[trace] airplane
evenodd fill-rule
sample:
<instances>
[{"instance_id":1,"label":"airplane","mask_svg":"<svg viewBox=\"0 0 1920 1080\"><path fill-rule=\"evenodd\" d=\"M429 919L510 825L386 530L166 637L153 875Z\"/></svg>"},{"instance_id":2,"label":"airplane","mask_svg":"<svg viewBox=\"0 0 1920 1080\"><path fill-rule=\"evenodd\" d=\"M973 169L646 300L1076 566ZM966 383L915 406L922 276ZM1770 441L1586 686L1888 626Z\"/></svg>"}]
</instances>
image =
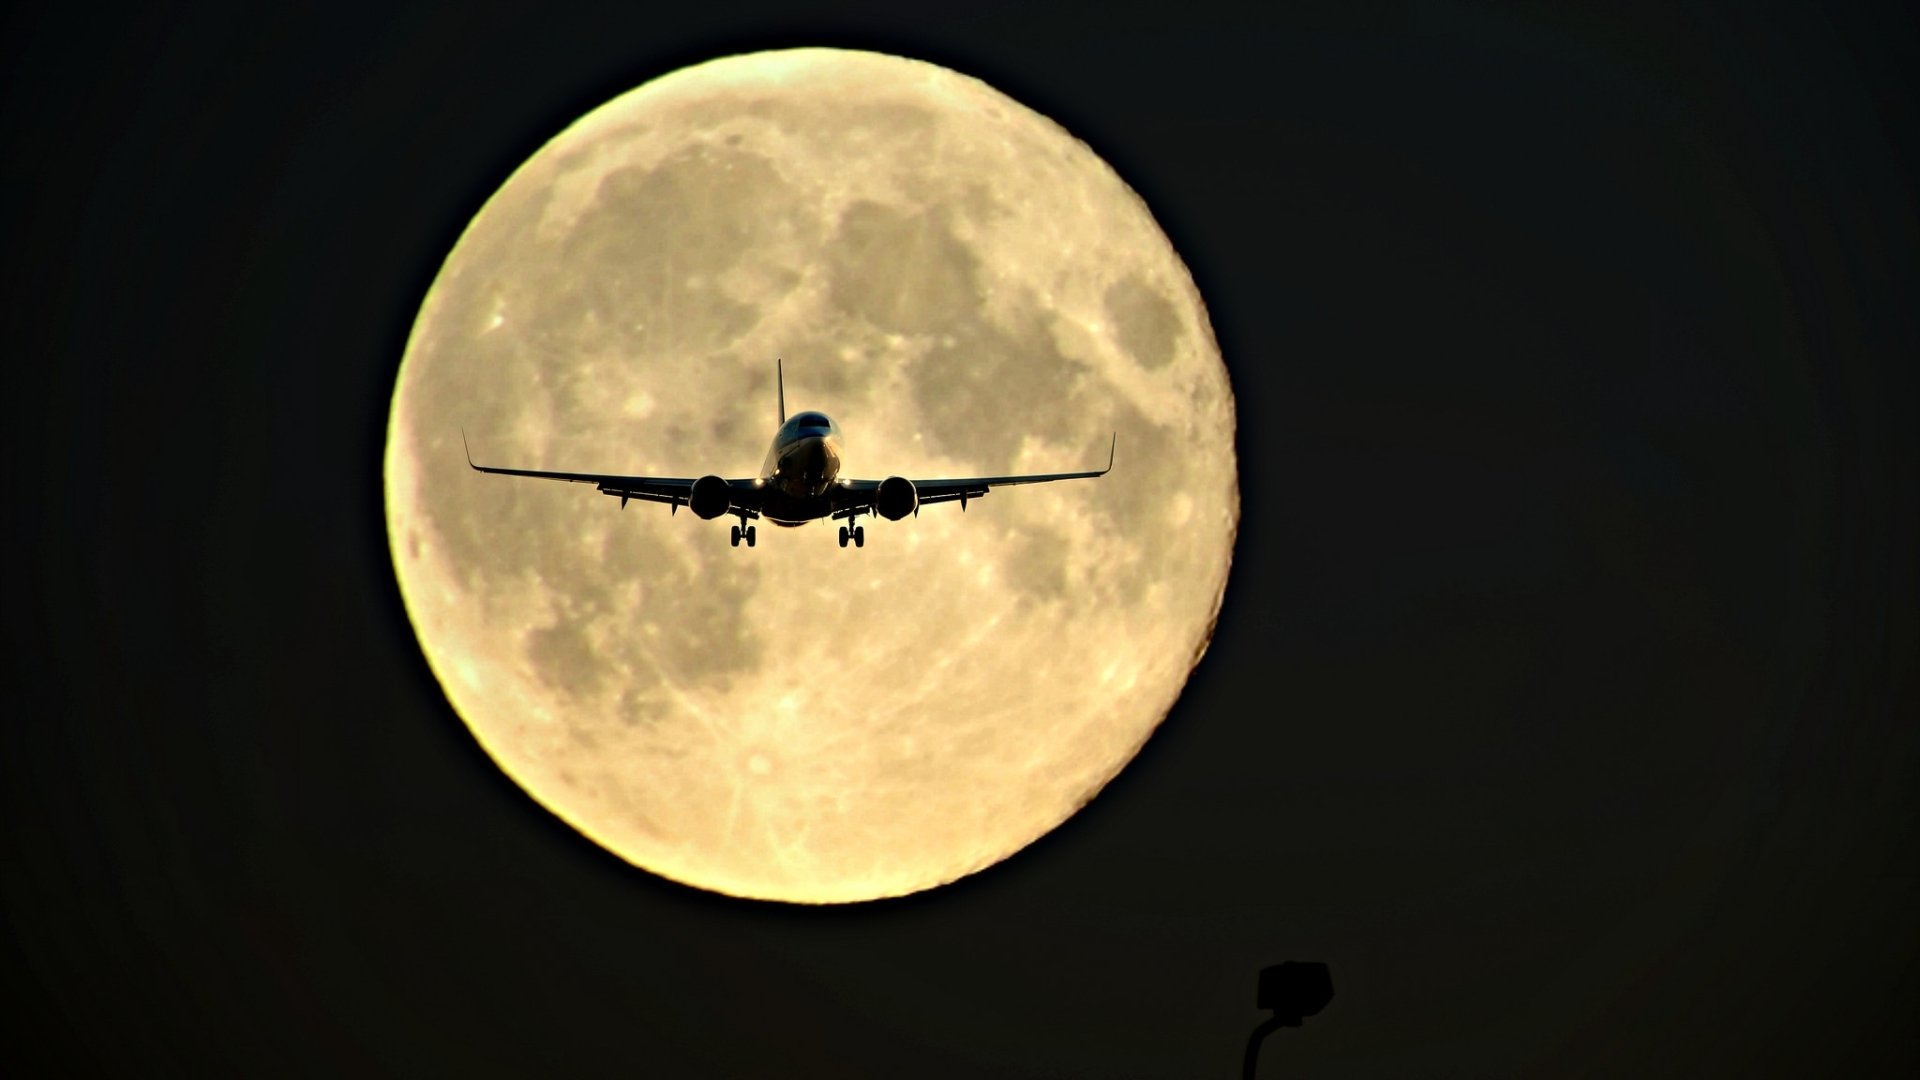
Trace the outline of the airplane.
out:
<instances>
[{"instance_id":1,"label":"airplane","mask_svg":"<svg viewBox=\"0 0 1920 1080\"><path fill-rule=\"evenodd\" d=\"M856 520L863 513L895 521L917 514L921 506L957 500L964 511L969 500L979 498L995 487L1101 477L1111 471L1118 437L1115 432L1106 468L1079 472L946 479L912 480L896 475L880 480L839 479L841 430L827 415L814 410L786 416L783 369L777 360L778 427L758 477L726 479L710 474L695 478L667 478L520 469L477 465L467 448L467 463L477 472L594 484L601 493L619 497L622 510L630 500L669 503L674 514L682 504L706 521L730 514L740 519L731 532L731 546L756 546L756 527L749 522L763 517L777 526L796 527L820 519L844 520L838 531L839 547L864 547L864 529Z\"/></svg>"}]
</instances>

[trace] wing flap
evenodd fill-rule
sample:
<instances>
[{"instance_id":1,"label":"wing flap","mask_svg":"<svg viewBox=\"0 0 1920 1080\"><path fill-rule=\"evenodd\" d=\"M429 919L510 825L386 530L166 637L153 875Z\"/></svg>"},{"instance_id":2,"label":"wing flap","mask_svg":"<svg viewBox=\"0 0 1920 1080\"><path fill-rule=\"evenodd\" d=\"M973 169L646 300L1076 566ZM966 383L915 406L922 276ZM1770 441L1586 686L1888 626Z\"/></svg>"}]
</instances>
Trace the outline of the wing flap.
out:
<instances>
[{"instance_id":1,"label":"wing flap","mask_svg":"<svg viewBox=\"0 0 1920 1080\"><path fill-rule=\"evenodd\" d=\"M656 477L525 469L478 465L472 459L463 430L462 436L469 466L476 471L483 473L544 479L573 483L593 484L601 493L623 499L671 504L675 507L687 504L695 478ZM741 502L753 502L746 495L756 490L752 478L738 478L725 481L739 494ZM745 510L749 517L760 517L757 507L750 507Z\"/></svg>"},{"instance_id":2,"label":"wing flap","mask_svg":"<svg viewBox=\"0 0 1920 1080\"><path fill-rule=\"evenodd\" d=\"M984 496L994 487L1044 483L1066 480L1099 478L1112 470L1117 446L1117 432L1110 443L1109 461L1102 469L1074 472L918 480L913 480L920 506L955 501L964 502ZM870 512L880 483L876 480L851 480L842 483L844 506L833 513L833 518L843 518Z\"/></svg>"}]
</instances>

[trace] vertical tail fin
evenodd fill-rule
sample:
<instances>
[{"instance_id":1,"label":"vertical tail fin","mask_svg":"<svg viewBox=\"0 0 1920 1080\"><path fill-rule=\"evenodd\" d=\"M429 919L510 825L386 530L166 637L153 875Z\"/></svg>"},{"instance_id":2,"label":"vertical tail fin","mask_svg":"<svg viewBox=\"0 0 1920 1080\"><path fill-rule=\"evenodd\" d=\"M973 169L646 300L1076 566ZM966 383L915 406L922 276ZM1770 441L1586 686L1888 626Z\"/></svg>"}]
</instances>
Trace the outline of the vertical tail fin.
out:
<instances>
[{"instance_id":1,"label":"vertical tail fin","mask_svg":"<svg viewBox=\"0 0 1920 1080\"><path fill-rule=\"evenodd\" d=\"M776 371L778 402L778 410L777 425L783 425L787 415L784 400L784 385L782 359L776 358Z\"/></svg>"}]
</instances>

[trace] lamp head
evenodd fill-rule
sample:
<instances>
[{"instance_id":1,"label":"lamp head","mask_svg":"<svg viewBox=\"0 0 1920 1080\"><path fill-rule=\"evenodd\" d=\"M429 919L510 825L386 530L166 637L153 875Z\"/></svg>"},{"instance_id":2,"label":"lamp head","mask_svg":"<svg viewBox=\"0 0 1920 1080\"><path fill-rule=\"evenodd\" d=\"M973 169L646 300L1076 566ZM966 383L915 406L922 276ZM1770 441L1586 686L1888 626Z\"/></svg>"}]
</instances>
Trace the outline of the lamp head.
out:
<instances>
[{"instance_id":1,"label":"lamp head","mask_svg":"<svg viewBox=\"0 0 1920 1080\"><path fill-rule=\"evenodd\" d=\"M1257 996L1257 1007L1274 1011L1275 1019L1287 1026L1299 1026L1305 1017L1316 1015L1331 1001L1333 990L1329 968L1326 963L1290 961L1264 968L1260 973Z\"/></svg>"}]
</instances>

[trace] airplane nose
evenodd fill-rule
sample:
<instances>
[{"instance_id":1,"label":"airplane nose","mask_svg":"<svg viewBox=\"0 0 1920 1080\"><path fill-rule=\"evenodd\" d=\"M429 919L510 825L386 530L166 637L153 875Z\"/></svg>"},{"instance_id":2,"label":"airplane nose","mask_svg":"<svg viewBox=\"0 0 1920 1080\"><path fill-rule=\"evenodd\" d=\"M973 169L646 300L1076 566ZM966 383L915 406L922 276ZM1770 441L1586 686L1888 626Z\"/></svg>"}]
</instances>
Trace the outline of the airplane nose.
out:
<instances>
[{"instance_id":1,"label":"airplane nose","mask_svg":"<svg viewBox=\"0 0 1920 1080\"><path fill-rule=\"evenodd\" d=\"M793 495L815 496L836 478L840 464L839 448L836 440L825 435L797 440L781 455L780 470L793 486Z\"/></svg>"}]
</instances>

